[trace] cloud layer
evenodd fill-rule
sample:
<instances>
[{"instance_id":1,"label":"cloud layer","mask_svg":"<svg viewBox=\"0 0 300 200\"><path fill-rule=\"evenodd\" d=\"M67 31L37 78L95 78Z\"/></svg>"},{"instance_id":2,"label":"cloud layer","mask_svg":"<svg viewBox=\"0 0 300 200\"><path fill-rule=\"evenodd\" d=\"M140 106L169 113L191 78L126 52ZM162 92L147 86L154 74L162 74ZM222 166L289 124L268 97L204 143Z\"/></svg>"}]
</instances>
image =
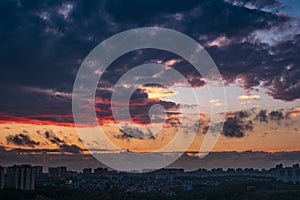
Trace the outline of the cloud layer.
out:
<instances>
[{"instance_id":1,"label":"cloud layer","mask_svg":"<svg viewBox=\"0 0 300 200\"><path fill-rule=\"evenodd\" d=\"M1 120L8 120L7 115L59 122L72 122L71 111L71 95L74 79L81 63L84 58L98 43L115 34L128 29L146 26L156 26L174 29L183 32L203 45L217 64L226 84L237 83L246 90L251 90L258 86L267 89L269 95L273 98L288 101L292 101L300 98L300 78L299 61L300 43L299 20L288 13L281 13L282 5L278 0L264 1L234 1L228 0L206 1L142 1L89 1L89 5L81 1L54 2L50 1L11 1L5 0L0 3L0 11L1 15L0 24L0 36L2 51L0 51L1 65L0 91L2 95L0 100ZM106 101L111 96L111 88L124 73L136 65L154 61L168 63L186 77L194 88L204 86L203 80L188 63L177 56L166 52L149 50L128 53L112 64L99 83L98 97L104 101L97 103L99 119L111 120L110 102ZM155 103L159 103L170 108L174 106L174 102L151 102L143 91L137 91L132 102L144 102L144 107L133 107L131 115L142 123L150 119L137 116L143 115L142 110ZM166 82L166 86L172 85L175 81L170 77ZM177 62L167 62L173 60ZM47 112L47 117L43 116Z\"/></svg>"}]
</instances>

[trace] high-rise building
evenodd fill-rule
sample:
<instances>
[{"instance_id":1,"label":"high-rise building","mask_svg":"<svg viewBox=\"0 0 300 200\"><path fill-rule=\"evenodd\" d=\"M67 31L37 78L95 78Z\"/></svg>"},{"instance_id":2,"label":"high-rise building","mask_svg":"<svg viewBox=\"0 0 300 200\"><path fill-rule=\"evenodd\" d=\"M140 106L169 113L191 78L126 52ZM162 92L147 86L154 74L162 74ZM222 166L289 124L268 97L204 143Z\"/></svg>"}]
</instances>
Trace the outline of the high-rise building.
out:
<instances>
[{"instance_id":1,"label":"high-rise building","mask_svg":"<svg viewBox=\"0 0 300 200\"><path fill-rule=\"evenodd\" d=\"M15 165L16 166L8 167L7 169L7 173L6 171L7 176L6 178L6 182L5 186L8 188L13 188L23 190L34 190L35 182L35 169L30 165L23 165L19 166Z\"/></svg>"},{"instance_id":2,"label":"high-rise building","mask_svg":"<svg viewBox=\"0 0 300 200\"><path fill-rule=\"evenodd\" d=\"M43 172L43 166L34 166L35 172L35 177L37 178L41 176L42 176Z\"/></svg>"},{"instance_id":3,"label":"high-rise building","mask_svg":"<svg viewBox=\"0 0 300 200\"><path fill-rule=\"evenodd\" d=\"M103 174L107 173L108 169L107 168L103 168L99 167L99 168L94 169L94 174L100 175Z\"/></svg>"},{"instance_id":4,"label":"high-rise building","mask_svg":"<svg viewBox=\"0 0 300 200\"><path fill-rule=\"evenodd\" d=\"M4 170L5 168L1 166L0 167L0 189L4 189L5 183L5 175Z\"/></svg>"},{"instance_id":5,"label":"high-rise building","mask_svg":"<svg viewBox=\"0 0 300 200\"><path fill-rule=\"evenodd\" d=\"M67 167L62 166L60 167L50 167L48 168L48 172L49 178L53 179L52 180L56 179L57 180L64 180L66 176Z\"/></svg>"},{"instance_id":6,"label":"high-rise building","mask_svg":"<svg viewBox=\"0 0 300 200\"><path fill-rule=\"evenodd\" d=\"M83 172L84 175L88 175L92 174L92 168L85 168L84 167Z\"/></svg>"}]
</instances>

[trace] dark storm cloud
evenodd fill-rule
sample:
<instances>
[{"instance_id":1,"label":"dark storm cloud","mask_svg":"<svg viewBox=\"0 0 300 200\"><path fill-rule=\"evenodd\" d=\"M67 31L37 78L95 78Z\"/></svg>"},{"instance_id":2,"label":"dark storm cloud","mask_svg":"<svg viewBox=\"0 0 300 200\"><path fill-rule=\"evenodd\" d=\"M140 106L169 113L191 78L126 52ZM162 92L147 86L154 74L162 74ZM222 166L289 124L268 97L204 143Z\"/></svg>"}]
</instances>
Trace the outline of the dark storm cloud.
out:
<instances>
[{"instance_id":1,"label":"dark storm cloud","mask_svg":"<svg viewBox=\"0 0 300 200\"><path fill-rule=\"evenodd\" d=\"M141 89L136 89L132 95L127 105L124 98L120 100L123 102L111 102L112 91L104 90L98 90L96 94L96 111L100 122L111 121L112 119L112 105L114 109L118 109L118 112L115 113L115 118L122 120L129 120L128 117L124 115L123 109L129 107L129 112L131 117L134 122L142 124L147 124L151 122L151 119L149 115L149 111L152 106L158 104L162 106L166 110L172 109L172 108L176 109L177 105L176 103L170 101L166 101L157 99L149 99L147 93ZM128 91L126 88L125 88L120 91L120 96Z\"/></svg>"},{"instance_id":2,"label":"dark storm cloud","mask_svg":"<svg viewBox=\"0 0 300 200\"><path fill-rule=\"evenodd\" d=\"M267 88L269 84L270 86L269 94L275 98L284 100L291 101L295 99L299 99L300 95L300 85L299 81L300 77L300 67L299 69L300 61L300 57L298 56L300 51L300 34L295 34L287 41L281 42L270 50L275 53L272 61L268 66L274 66L268 69L269 74L264 84Z\"/></svg>"},{"instance_id":3,"label":"dark storm cloud","mask_svg":"<svg viewBox=\"0 0 300 200\"><path fill-rule=\"evenodd\" d=\"M99 83L99 87L106 88L112 88L123 75L130 70L137 66L144 64L160 61L161 63L173 68L184 76L190 84L191 86L195 86L199 87L205 85L205 82L201 79L202 77L194 67L188 62L181 57L173 53L164 50L150 49L141 49L143 50L132 51L121 56L110 64L109 68L104 72ZM161 81L162 86L166 87L175 85L173 84L184 81L182 80L178 80L174 82L174 76L168 76L169 72L167 69L162 72L157 72L157 76L160 73L160 77L164 77ZM177 61L171 65L167 62L172 60ZM132 81L131 84L135 84Z\"/></svg>"},{"instance_id":4,"label":"dark storm cloud","mask_svg":"<svg viewBox=\"0 0 300 200\"><path fill-rule=\"evenodd\" d=\"M55 2L51 1L47 2L21 1L2 1L0 4L0 10L1 16L0 21L1 49L0 53L1 61L1 93L7 94L1 100L1 110L8 110L13 114L15 109L24 115L31 115L33 111L39 113L36 108L42 109L44 113L49 112L65 114L71 114L71 101L63 102L59 99L55 98L51 98L47 95L42 93L35 93L23 91L22 86L32 86L44 89L51 89L61 92L71 92L75 76L81 60L97 43L107 36L107 29L102 27L109 27L104 16L98 14L99 3L91 2L87 5L83 5L82 2L73 3L73 7L69 13L69 17L65 18L61 13L65 5L63 2ZM87 21L89 17L93 18L97 23L91 23ZM22 95L22 103L17 100ZM94 31L88 31L92 26ZM90 41L87 37L94 38Z\"/></svg>"},{"instance_id":5,"label":"dark storm cloud","mask_svg":"<svg viewBox=\"0 0 300 200\"><path fill-rule=\"evenodd\" d=\"M30 117L35 116L34 120L35 119L47 120L60 121L67 121L71 122L73 119L66 119L65 116L71 114L70 106L71 104L71 98L58 98L57 96L36 92L32 92L28 90L18 86L12 85L6 85L9 83L5 83L0 86L0 90L3 95L3 98L1 98L0 110L4 111L9 111L9 114L14 115L17 117ZM43 117L47 112L48 117Z\"/></svg>"},{"instance_id":6,"label":"dark storm cloud","mask_svg":"<svg viewBox=\"0 0 300 200\"><path fill-rule=\"evenodd\" d=\"M224 123L222 123L210 124L210 119L206 117L201 119L200 119L199 123L195 125L195 131L199 134L207 134L208 130L214 133L222 129L221 134L229 138L241 138L245 136L247 132L252 131L254 127L252 116L254 114L250 111L246 110L240 110L242 111L230 112L226 114ZM224 126L221 128L222 124Z\"/></svg>"},{"instance_id":7,"label":"dark storm cloud","mask_svg":"<svg viewBox=\"0 0 300 200\"><path fill-rule=\"evenodd\" d=\"M169 117L168 119L167 117L165 124L166 122L166 126L176 127L180 127L181 123L180 119L177 117Z\"/></svg>"},{"instance_id":8,"label":"dark storm cloud","mask_svg":"<svg viewBox=\"0 0 300 200\"><path fill-rule=\"evenodd\" d=\"M277 29L279 35L285 31L289 31L289 25L296 20L287 15L278 15L265 10L280 10L281 6L277 0L268 1L264 0L246 1L185 1L115 1L71 1L62 2L52 1L13 1L5 0L0 2L0 38L1 46L0 91L2 95L0 102L0 110L14 115L27 117L40 115L47 113L64 116L71 114L71 97L65 94L71 94L76 74L83 59L97 44L106 38L126 29L147 26L156 26L170 28L183 32L204 45L216 63L227 84L232 83L238 78L242 80L241 86L248 90L260 84L268 89L269 95L277 99L291 101L300 97L300 74L299 65L300 37L296 34L291 34L272 45L262 43L260 38L254 36L257 31ZM122 59L112 64L111 69L104 74L99 86L105 89L112 87L121 75L138 64L142 64L158 58L164 62L178 57L169 53L160 52L156 54L152 51L142 53L134 52L126 56L138 59ZM185 75L192 85L199 87L205 85L200 76L186 61L181 60L172 67ZM225 45L213 46L213 41L222 36L227 41ZM57 116L49 120L73 121L72 120ZM103 115L109 117L110 111L104 108ZM167 77L166 83L174 83L171 77ZM145 62L142 58L149 58Z\"/></svg>"},{"instance_id":9,"label":"dark storm cloud","mask_svg":"<svg viewBox=\"0 0 300 200\"><path fill-rule=\"evenodd\" d=\"M300 75L299 68L300 61L297 55L300 49L300 43L298 34L291 34L287 37L278 41L271 46L266 43L262 43L259 38L252 36L259 30L271 30L275 28L280 29L274 34L281 35L284 31L285 26L287 31L297 20L285 15L277 15L257 9L249 9L243 6L223 5L218 1L211 1L205 6L200 8L201 11L198 17L188 20L189 26L192 30L187 32L198 34L202 33L203 40L199 39L204 45L207 41L212 41L222 36L228 40L228 44L219 46L208 46L206 49L210 54L216 63L226 83L233 83L237 78L241 78L242 82L241 86L249 90L256 86L259 86L262 82L262 86L268 89L270 95L277 99L290 101L299 98L299 79ZM274 4L268 4L265 6L278 6L278 1L273 1ZM209 20L202 22L203 18L204 14ZM266 32L261 35L267 35L270 33ZM258 7L264 6L262 2ZM214 13L221 13L217 15Z\"/></svg>"},{"instance_id":10,"label":"dark storm cloud","mask_svg":"<svg viewBox=\"0 0 300 200\"><path fill-rule=\"evenodd\" d=\"M220 1L205 1L193 12L186 13L186 20L187 25L189 25L187 29L195 34L204 33L207 37L212 38L218 36L222 34L230 38L234 38L239 39L243 37L256 30L265 29L271 28L272 26L276 26L287 20L286 18L277 16L272 14L273 13L264 12L258 9L249 9L245 7L239 6L235 6L231 4ZM199 23L203 23L200 26Z\"/></svg>"},{"instance_id":11,"label":"dark storm cloud","mask_svg":"<svg viewBox=\"0 0 300 200\"><path fill-rule=\"evenodd\" d=\"M300 60L297 55L300 50L300 39L299 35L294 35L286 41L280 42L271 47L266 44L245 42L243 43L233 43L225 48L210 47L208 50L214 58L215 62L221 67L219 68L223 76L228 83L234 82L238 78L242 79L240 85L247 90L253 89L253 87L261 85L267 89L269 94L274 98L289 101L299 98L300 92L299 82L300 72L299 68Z\"/></svg>"},{"instance_id":12,"label":"dark storm cloud","mask_svg":"<svg viewBox=\"0 0 300 200\"><path fill-rule=\"evenodd\" d=\"M251 110L243 110L239 111L226 113L225 120L223 124L223 127L224 128L220 129L221 123L211 124L210 126L210 121L208 117L200 119L199 123L197 124L196 124L195 128L198 134L207 134L208 130L209 130L213 133L217 131L222 130L221 134L229 138L241 138L245 136L247 132L252 131L254 127L253 120L253 111Z\"/></svg>"},{"instance_id":13,"label":"dark storm cloud","mask_svg":"<svg viewBox=\"0 0 300 200\"><path fill-rule=\"evenodd\" d=\"M1 145L0 146L0 152L5 152L6 151L6 147Z\"/></svg>"},{"instance_id":14,"label":"dark storm cloud","mask_svg":"<svg viewBox=\"0 0 300 200\"><path fill-rule=\"evenodd\" d=\"M216 35L219 33L225 33L230 35L235 34L248 33L256 29L267 28L272 26L279 19L270 13L261 11L260 9L249 9L241 5L237 6L222 0L212 1L195 1L195 0L184 2L179 0L175 1L165 1L161 2L154 0L145 2L139 1L117 1L107 1L105 6L110 16L112 16L115 21L121 24L135 24L139 26L146 26L155 24L161 26L167 27L174 26L182 31L186 31L190 35L198 35L203 33L209 35L211 34ZM254 4L261 8L268 6L269 7L278 7L278 1L269 1L268 3L260 1L255 1Z\"/></svg>"},{"instance_id":15,"label":"dark storm cloud","mask_svg":"<svg viewBox=\"0 0 300 200\"><path fill-rule=\"evenodd\" d=\"M82 151L82 149L76 145L73 145L63 144L59 146L60 151L63 153L67 153L80 154Z\"/></svg>"},{"instance_id":16,"label":"dark storm cloud","mask_svg":"<svg viewBox=\"0 0 300 200\"><path fill-rule=\"evenodd\" d=\"M234 115L227 116L223 126L222 134L227 137L235 137L239 138L244 137L246 132L248 131L252 131L253 129L253 123L251 119L248 118L252 115L247 111L239 111L234 113L232 114Z\"/></svg>"},{"instance_id":17,"label":"dark storm cloud","mask_svg":"<svg viewBox=\"0 0 300 200\"><path fill-rule=\"evenodd\" d=\"M260 110L254 119L259 121L262 122L268 122L268 115L267 110Z\"/></svg>"},{"instance_id":18,"label":"dark storm cloud","mask_svg":"<svg viewBox=\"0 0 300 200\"><path fill-rule=\"evenodd\" d=\"M241 0L237 1L233 0L227 0L227 2L241 6L248 6L246 5L252 6L256 6L254 7L260 9L268 7L271 8L277 7L278 8L282 7L280 1L276 0Z\"/></svg>"},{"instance_id":19,"label":"dark storm cloud","mask_svg":"<svg viewBox=\"0 0 300 200\"><path fill-rule=\"evenodd\" d=\"M243 110L234 112L230 112L226 114L225 120L223 125L223 129L221 133L224 137L235 138L233 137L240 138L246 136L247 132L251 132L254 128L254 122L262 122L266 123L273 122L277 123L279 125L284 121L290 119L289 114L290 116L291 111L284 111L283 109L279 110L269 111L264 109L262 110L251 109L249 110ZM209 120L202 120L199 124L198 133L206 134L209 127L213 133L221 124L215 124L210 127L208 126Z\"/></svg>"},{"instance_id":20,"label":"dark storm cloud","mask_svg":"<svg viewBox=\"0 0 300 200\"><path fill-rule=\"evenodd\" d=\"M113 0L112 1L108 1L105 5L109 14L114 17L117 22L136 23L142 25L154 19L155 17L167 14L175 14L181 12L188 11L199 5L199 1L192 0L188 2L180 1L173 1L169 0L161 2L157 1L158 0L142 1L135 0L133 1L127 0L123 1Z\"/></svg>"},{"instance_id":21,"label":"dark storm cloud","mask_svg":"<svg viewBox=\"0 0 300 200\"><path fill-rule=\"evenodd\" d=\"M30 136L23 134L25 133L19 133L21 134L14 135L10 135L6 137L7 143L9 144L13 144L18 146L22 146L26 147L26 146L34 148L32 147L34 147L39 145L40 143L41 142L37 142L31 139Z\"/></svg>"},{"instance_id":22,"label":"dark storm cloud","mask_svg":"<svg viewBox=\"0 0 300 200\"><path fill-rule=\"evenodd\" d=\"M44 132L45 138L48 140L53 144L57 144L58 145L66 142L62 140L54 134L51 130L48 130Z\"/></svg>"},{"instance_id":23,"label":"dark storm cloud","mask_svg":"<svg viewBox=\"0 0 300 200\"><path fill-rule=\"evenodd\" d=\"M271 111L269 112L266 110L260 110L255 117L254 120L267 123L270 121L273 121L278 123L279 125L281 121L289 119L289 113L290 111L285 112L282 110Z\"/></svg>"},{"instance_id":24,"label":"dark storm cloud","mask_svg":"<svg viewBox=\"0 0 300 200\"><path fill-rule=\"evenodd\" d=\"M280 121L285 119L284 113L283 112L279 110L280 111L272 111L269 113L270 119L271 120L279 122Z\"/></svg>"}]
</instances>

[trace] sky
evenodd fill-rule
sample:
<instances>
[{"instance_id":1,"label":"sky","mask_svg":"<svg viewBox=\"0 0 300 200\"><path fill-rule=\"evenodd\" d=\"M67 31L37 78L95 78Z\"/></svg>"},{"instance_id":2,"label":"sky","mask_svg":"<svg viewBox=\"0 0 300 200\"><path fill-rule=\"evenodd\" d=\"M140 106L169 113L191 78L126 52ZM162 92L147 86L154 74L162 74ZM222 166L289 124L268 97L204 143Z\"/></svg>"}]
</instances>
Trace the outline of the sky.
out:
<instances>
[{"instance_id":1,"label":"sky","mask_svg":"<svg viewBox=\"0 0 300 200\"><path fill-rule=\"evenodd\" d=\"M182 124L182 109L190 110L189 120L199 116L198 124L190 124L181 141L167 152L179 152L184 151L183 143L191 138L192 142L187 150L192 157L198 152L210 126L217 128L217 124L210 124L210 105L217 107L226 105L227 111L219 114L225 119L221 135L212 151L216 152L233 151L241 152L249 150L270 152L299 151L300 127L300 2L296 0L252 0L182 1L178 0L120 1L116 0L92 1L40 1L4 0L0 3L0 59L0 147L2 154L9 152L13 155L26 154L89 154L88 148L102 153L139 152L157 151L170 142ZM97 131L94 125L86 124L75 125L72 113L72 92L77 73L82 63L91 50L104 40L120 32L139 27L158 27L172 29L187 35L204 47L219 69L225 87L227 102L216 99L210 99L205 79L198 74L190 63L178 55L164 50L144 49L133 51L121 56L112 63L105 72L97 72L101 78L98 84L94 106L99 124L115 148L94 138L92 134ZM132 82L120 86L124 88L137 87L129 102L130 117L137 126L133 126L127 117L121 118L119 127L113 117L112 105L123 105L124 102L111 102L114 87L121 77L136 66L149 63L163 64L167 67L155 76L166 76L163 86L153 84L143 85L136 85ZM151 121L157 124L164 122L162 128L156 132L147 128ZM187 83L168 74L171 68L182 74ZM163 115L149 116L149 111L162 108L167 112ZM84 141L79 136L78 129L92 136ZM189 95L192 89L200 101L194 101Z\"/></svg>"}]
</instances>

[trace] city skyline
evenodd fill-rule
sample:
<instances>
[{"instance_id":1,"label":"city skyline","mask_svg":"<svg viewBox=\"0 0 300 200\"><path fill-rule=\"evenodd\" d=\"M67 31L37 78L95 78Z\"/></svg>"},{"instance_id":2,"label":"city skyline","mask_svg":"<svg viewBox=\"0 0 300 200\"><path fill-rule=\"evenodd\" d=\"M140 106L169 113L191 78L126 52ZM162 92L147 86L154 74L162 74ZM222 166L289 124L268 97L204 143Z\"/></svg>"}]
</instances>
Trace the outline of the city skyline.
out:
<instances>
[{"instance_id":1,"label":"city skyline","mask_svg":"<svg viewBox=\"0 0 300 200\"><path fill-rule=\"evenodd\" d=\"M76 171L68 170L66 166L50 167L46 170L41 166L34 166L24 164L5 167L0 166L0 190L8 189L27 190L34 190L41 187L54 187L83 188L91 190L98 190L102 191L106 189L108 184L114 184L115 189L140 193L153 192L164 193L163 188L167 188L171 195L175 195L174 183L177 189L192 190L198 184L209 186L217 186L226 183L229 179L231 183L245 180L258 181L270 181L274 180L278 182L300 184L300 171L299 164L295 164L291 167L287 167L282 164L278 164L270 169L240 168L230 168L226 169L220 168L214 168L209 170L205 168L199 168L192 171L186 171L181 168L165 168L154 171L151 169L143 169L141 173L134 171L130 173L111 170L102 167L94 168L85 168L80 171ZM150 187L145 184L145 180L149 185L154 184ZM158 182L164 180L164 185ZM183 179L188 178L188 181ZM129 184L131 181L133 185ZM141 182L143 186L141 187Z\"/></svg>"}]
</instances>

